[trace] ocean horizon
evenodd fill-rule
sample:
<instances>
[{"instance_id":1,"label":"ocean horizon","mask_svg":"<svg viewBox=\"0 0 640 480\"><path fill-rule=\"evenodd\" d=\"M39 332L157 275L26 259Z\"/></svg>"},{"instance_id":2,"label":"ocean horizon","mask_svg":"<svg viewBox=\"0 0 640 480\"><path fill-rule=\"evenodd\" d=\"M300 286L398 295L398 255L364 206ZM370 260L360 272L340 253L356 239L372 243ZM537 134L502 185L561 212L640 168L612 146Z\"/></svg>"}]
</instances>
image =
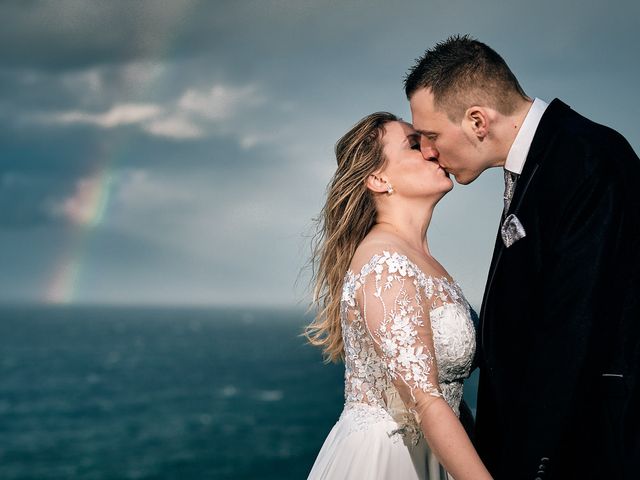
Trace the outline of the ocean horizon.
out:
<instances>
[{"instance_id":1,"label":"ocean horizon","mask_svg":"<svg viewBox=\"0 0 640 480\"><path fill-rule=\"evenodd\" d=\"M76 478L89 479L254 479L305 478L324 440L343 408L343 364L324 364L319 350L307 344L300 334L310 318L299 308L180 307L3 305L0 309L0 476L4 480ZM465 398L474 412L477 371L465 385Z\"/></svg>"}]
</instances>

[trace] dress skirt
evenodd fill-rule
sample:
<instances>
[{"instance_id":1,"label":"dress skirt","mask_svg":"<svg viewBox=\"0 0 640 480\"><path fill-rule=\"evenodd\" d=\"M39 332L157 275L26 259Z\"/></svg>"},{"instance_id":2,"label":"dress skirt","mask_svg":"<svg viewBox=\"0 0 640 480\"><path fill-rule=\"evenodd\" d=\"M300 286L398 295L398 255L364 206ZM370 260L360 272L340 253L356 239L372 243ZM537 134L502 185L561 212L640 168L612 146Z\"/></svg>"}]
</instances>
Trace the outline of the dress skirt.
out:
<instances>
[{"instance_id":1,"label":"dress skirt","mask_svg":"<svg viewBox=\"0 0 640 480\"><path fill-rule=\"evenodd\" d=\"M402 427L384 409L364 404L351 404L350 408L346 408L324 442L307 480L454 480L439 463L422 435L415 437L398 432Z\"/></svg>"}]
</instances>

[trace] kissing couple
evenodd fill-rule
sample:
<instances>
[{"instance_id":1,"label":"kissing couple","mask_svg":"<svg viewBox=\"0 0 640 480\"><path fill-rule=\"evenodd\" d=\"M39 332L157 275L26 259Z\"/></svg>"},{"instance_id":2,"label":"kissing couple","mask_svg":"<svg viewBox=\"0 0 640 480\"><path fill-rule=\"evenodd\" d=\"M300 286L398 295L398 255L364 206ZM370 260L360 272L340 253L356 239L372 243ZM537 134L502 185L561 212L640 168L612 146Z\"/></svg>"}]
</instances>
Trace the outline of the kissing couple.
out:
<instances>
[{"instance_id":1,"label":"kissing couple","mask_svg":"<svg viewBox=\"0 0 640 480\"><path fill-rule=\"evenodd\" d=\"M305 331L308 341L322 349L326 359L345 362L345 404L341 416L328 435L309 474L309 479L549 480L640 479L640 193L640 161L622 134L585 118L558 99L548 102L527 95L501 56L482 42L457 34L427 50L407 74L404 85L413 125L387 112L372 113L355 124L335 145L337 165L319 220L312 259L315 318ZM435 206L453 187L452 175L459 184L471 184L485 169L502 167L505 179L504 204L478 323L461 287L430 252L427 233ZM464 380L476 366L480 369L477 415L473 426L462 398Z\"/></svg>"}]
</instances>

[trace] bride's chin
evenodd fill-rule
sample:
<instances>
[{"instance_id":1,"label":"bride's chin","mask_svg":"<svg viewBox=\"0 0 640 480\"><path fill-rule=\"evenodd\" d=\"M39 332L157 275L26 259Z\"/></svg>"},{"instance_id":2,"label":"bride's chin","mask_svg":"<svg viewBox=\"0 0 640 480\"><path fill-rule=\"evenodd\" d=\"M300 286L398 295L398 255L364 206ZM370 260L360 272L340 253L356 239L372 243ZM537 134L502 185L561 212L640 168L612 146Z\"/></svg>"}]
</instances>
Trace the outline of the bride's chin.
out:
<instances>
[{"instance_id":1,"label":"bride's chin","mask_svg":"<svg viewBox=\"0 0 640 480\"><path fill-rule=\"evenodd\" d=\"M443 179L441 186L441 190L443 195L447 193L452 190L454 186L454 182L448 177Z\"/></svg>"},{"instance_id":2,"label":"bride's chin","mask_svg":"<svg viewBox=\"0 0 640 480\"><path fill-rule=\"evenodd\" d=\"M442 185L437 194L438 198L439 199L443 198L446 194L452 190L454 186L453 182L449 182L446 184Z\"/></svg>"}]
</instances>

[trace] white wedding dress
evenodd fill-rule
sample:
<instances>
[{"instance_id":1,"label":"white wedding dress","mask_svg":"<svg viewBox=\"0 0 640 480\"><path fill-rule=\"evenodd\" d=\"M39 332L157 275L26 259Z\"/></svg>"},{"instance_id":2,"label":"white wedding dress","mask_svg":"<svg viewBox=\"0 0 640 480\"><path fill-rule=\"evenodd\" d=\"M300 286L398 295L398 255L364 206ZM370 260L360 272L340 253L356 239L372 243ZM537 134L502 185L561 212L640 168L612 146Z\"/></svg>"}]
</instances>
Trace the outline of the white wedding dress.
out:
<instances>
[{"instance_id":1,"label":"white wedding dress","mask_svg":"<svg viewBox=\"0 0 640 480\"><path fill-rule=\"evenodd\" d=\"M419 424L419 413L429 397L442 397L458 416L463 390L463 380L469 376L475 352L475 330L469 307L457 282L445 278L426 275L403 254L385 252L374 255L356 274L350 269L345 276L341 304L341 321L345 358L345 404L342 414L324 442L309 475L310 480L326 479L335 480L411 479L452 480L430 450Z\"/></svg>"}]
</instances>

